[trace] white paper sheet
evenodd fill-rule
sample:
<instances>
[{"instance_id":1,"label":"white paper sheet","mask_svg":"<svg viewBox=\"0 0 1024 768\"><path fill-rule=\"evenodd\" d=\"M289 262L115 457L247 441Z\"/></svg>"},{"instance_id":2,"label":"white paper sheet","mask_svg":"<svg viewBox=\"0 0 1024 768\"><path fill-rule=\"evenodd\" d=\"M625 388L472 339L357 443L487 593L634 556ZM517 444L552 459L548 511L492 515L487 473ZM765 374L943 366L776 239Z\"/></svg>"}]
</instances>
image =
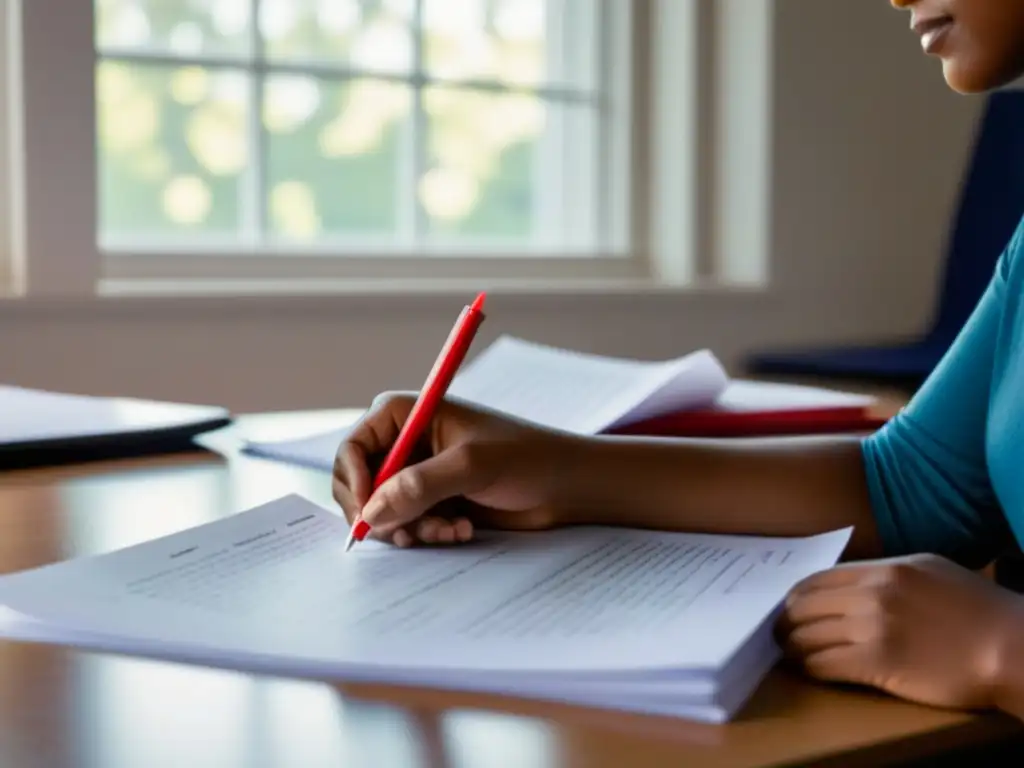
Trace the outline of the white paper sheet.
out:
<instances>
[{"instance_id":1,"label":"white paper sheet","mask_svg":"<svg viewBox=\"0 0 1024 768\"><path fill-rule=\"evenodd\" d=\"M243 452L252 455L277 461L327 472L332 470L338 449L348 433L348 427L286 440L270 441L247 441L243 447Z\"/></svg>"},{"instance_id":2,"label":"white paper sheet","mask_svg":"<svg viewBox=\"0 0 1024 768\"><path fill-rule=\"evenodd\" d=\"M227 411L213 407L172 404L120 398L107 398L51 392L10 386L0 386L0 444L8 444L79 437L92 437L159 429L166 429L222 419L228 415Z\"/></svg>"},{"instance_id":3,"label":"white paper sheet","mask_svg":"<svg viewBox=\"0 0 1024 768\"><path fill-rule=\"evenodd\" d=\"M724 391L729 379L720 364L709 351L700 351L680 359L663 362L649 362L612 358L568 351L503 336L471 362L454 380L449 390L452 397L552 428L582 434L595 434L622 423L639 420L665 412L708 406Z\"/></svg>"},{"instance_id":4,"label":"white paper sheet","mask_svg":"<svg viewBox=\"0 0 1024 768\"><path fill-rule=\"evenodd\" d=\"M344 555L345 521L299 497L289 497L242 514L105 556L74 561L0 579L0 603L21 614L65 630L200 646L224 655L257 653L312 660L338 670L369 664L420 671L594 673L664 669L717 670L730 659L797 580L835 563L850 534L846 531L797 540L704 536L610 529L570 529L539 535L502 533L475 545L432 550L395 550L384 545L362 545Z\"/></svg>"}]
</instances>

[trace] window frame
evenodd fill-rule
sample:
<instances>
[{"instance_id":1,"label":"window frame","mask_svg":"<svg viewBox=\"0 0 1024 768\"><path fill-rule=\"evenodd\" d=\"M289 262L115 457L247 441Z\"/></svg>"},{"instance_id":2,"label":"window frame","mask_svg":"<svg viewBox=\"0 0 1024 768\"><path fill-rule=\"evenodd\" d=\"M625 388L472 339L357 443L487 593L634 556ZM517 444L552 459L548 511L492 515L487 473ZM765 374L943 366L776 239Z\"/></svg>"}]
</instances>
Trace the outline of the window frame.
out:
<instances>
[{"instance_id":1,"label":"window frame","mask_svg":"<svg viewBox=\"0 0 1024 768\"><path fill-rule=\"evenodd\" d=\"M609 107L632 118L614 122L616 134L605 151L608 163L632 183L615 185L609 212L622 249L616 254L454 252L410 257L371 252L330 259L316 253L210 254L168 251L125 257L102 253L97 243L93 19L92 2L0 0L8 5L13 66L8 77L16 86L11 108L10 199L14 295L18 297L154 295L403 295L481 288L544 295L600 290L704 292L735 289L766 291L770 286L772 147L771 88L773 17L771 0L605 0L623 22L605 24L605 48L629 52L629 67L604 59ZM745 165L730 160L743 155ZM58 227L51 213L60 211Z\"/></svg>"},{"instance_id":2,"label":"window frame","mask_svg":"<svg viewBox=\"0 0 1024 768\"><path fill-rule=\"evenodd\" d=\"M11 118L9 105L12 101L11 92L14 79L11 63L13 59L11 13L8 0L0 0L0 298L16 291L13 249L13 236L11 231L12 213L12 203L9 180L11 176L12 144L10 130Z\"/></svg>"},{"instance_id":3,"label":"window frame","mask_svg":"<svg viewBox=\"0 0 1024 768\"><path fill-rule=\"evenodd\" d=\"M204 282L226 286L268 281L289 283L294 291L309 281L354 287L421 284L427 289L469 281L494 285L541 281L616 281L645 279L648 265L629 244L634 240L633 194L619 194L609 208L599 212L611 231L608 250L587 253L498 250L491 246L417 247L414 252L368 246L341 254L329 243L309 248L245 250L244 246L187 248L105 249L98 241L96 217L97 203L96 116L94 71L98 57L93 44L93 3L58 0L52 3L10 0L19 12L13 16L20 38L21 126L47 125L47 130L23 131L14 154L23 156L24 167L14 186L24 221L24 237L14 261L23 267L22 291L30 295L74 294L87 295L132 290L130 286L166 281L183 289ZM617 190L632 188L633 78L611 77L604 91L612 136L602 155L608 187ZM614 0L594 0L602 5L604 38L601 75L618 72L632 61L636 32L633 4ZM54 227L45 211L64 211L60 227ZM53 119L74 110L74 120ZM53 24L54 14L60 14L61 23ZM65 169L63 174L52 173L54 167Z\"/></svg>"}]
</instances>

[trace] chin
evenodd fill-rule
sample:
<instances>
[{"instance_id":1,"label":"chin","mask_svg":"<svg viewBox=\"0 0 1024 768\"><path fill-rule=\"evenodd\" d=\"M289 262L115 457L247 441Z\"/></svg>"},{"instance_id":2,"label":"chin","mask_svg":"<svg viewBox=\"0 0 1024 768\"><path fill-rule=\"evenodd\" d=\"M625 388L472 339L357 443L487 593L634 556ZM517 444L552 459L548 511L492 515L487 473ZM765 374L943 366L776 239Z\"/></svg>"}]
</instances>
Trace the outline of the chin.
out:
<instances>
[{"instance_id":1,"label":"chin","mask_svg":"<svg viewBox=\"0 0 1024 768\"><path fill-rule=\"evenodd\" d=\"M1004 68L980 66L978 62L966 64L954 58L943 60L943 71L945 79L950 88L961 94L981 94L1005 86L1017 79L1023 73L1017 68Z\"/></svg>"}]
</instances>

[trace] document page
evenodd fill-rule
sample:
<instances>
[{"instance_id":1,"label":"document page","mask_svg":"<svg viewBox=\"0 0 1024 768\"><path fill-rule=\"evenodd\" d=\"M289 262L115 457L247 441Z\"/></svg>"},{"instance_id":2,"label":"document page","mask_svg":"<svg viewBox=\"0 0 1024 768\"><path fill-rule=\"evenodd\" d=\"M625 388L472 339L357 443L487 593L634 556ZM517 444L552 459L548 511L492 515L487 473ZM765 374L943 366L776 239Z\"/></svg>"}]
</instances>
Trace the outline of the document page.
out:
<instances>
[{"instance_id":1,"label":"document page","mask_svg":"<svg viewBox=\"0 0 1024 768\"><path fill-rule=\"evenodd\" d=\"M800 578L835 564L850 535L848 530L806 539L770 539L676 534L583 527L538 534L487 534L479 543L445 548L401 550L369 541L344 554L345 520L295 495L230 518L114 553L0 578L0 603L49 627L138 641L201 646L221 656L253 654L285 660L303 658L337 670L367 664L419 670L442 669L483 672L604 671L717 666L726 662Z\"/></svg>"},{"instance_id":2,"label":"document page","mask_svg":"<svg viewBox=\"0 0 1024 768\"><path fill-rule=\"evenodd\" d=\"M725 387L728 378L718 362L709 352L699 352L681 359L664 362L649 362L603 357L548 347L509 337L502 337L475 359L452 383L449 394L462 400L552 428L583 434L595 434L626 420L638 420L669 411L710 405Z\"/></svg>"},{"instance_id":3,"label":"document page","mask_svg":"<svg viewBox=\"0 0 1024 768\"><path fill-rule=\"evenodd\" d=\"M337 451L350 428L340 428L327 432L288 440L270 441L248 441L242 450L246 453L327 472L332 470Z\"/></svg>"}]
</instances>

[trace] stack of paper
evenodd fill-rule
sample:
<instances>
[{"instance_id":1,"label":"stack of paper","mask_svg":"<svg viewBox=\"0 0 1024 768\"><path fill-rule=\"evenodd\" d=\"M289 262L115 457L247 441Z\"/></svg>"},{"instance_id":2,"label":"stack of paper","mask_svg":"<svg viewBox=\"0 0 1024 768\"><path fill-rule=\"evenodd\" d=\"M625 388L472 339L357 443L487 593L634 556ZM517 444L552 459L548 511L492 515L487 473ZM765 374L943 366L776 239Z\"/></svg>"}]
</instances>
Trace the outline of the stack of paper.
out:
<instances>
[{"instance_id":1,"label":"stack of paper","mask_svg":"<svg viewBox=\"0 0 1024 768\"><path fill-rule=\"evenodd\" d=\"M346 522L300 497L290 496L232 517L106 555L70 561L0 578L0 636L245 670L344 681L366 681L485 692L721 722L736 714L778 657L771 626L786 592L801 579L835 564L850 537L846 530L798 540L676 534L586 527L537 534L495 533L474 544L450 548L402 550L368 542L345 554Z\"/></svg>"}]
</instances>

